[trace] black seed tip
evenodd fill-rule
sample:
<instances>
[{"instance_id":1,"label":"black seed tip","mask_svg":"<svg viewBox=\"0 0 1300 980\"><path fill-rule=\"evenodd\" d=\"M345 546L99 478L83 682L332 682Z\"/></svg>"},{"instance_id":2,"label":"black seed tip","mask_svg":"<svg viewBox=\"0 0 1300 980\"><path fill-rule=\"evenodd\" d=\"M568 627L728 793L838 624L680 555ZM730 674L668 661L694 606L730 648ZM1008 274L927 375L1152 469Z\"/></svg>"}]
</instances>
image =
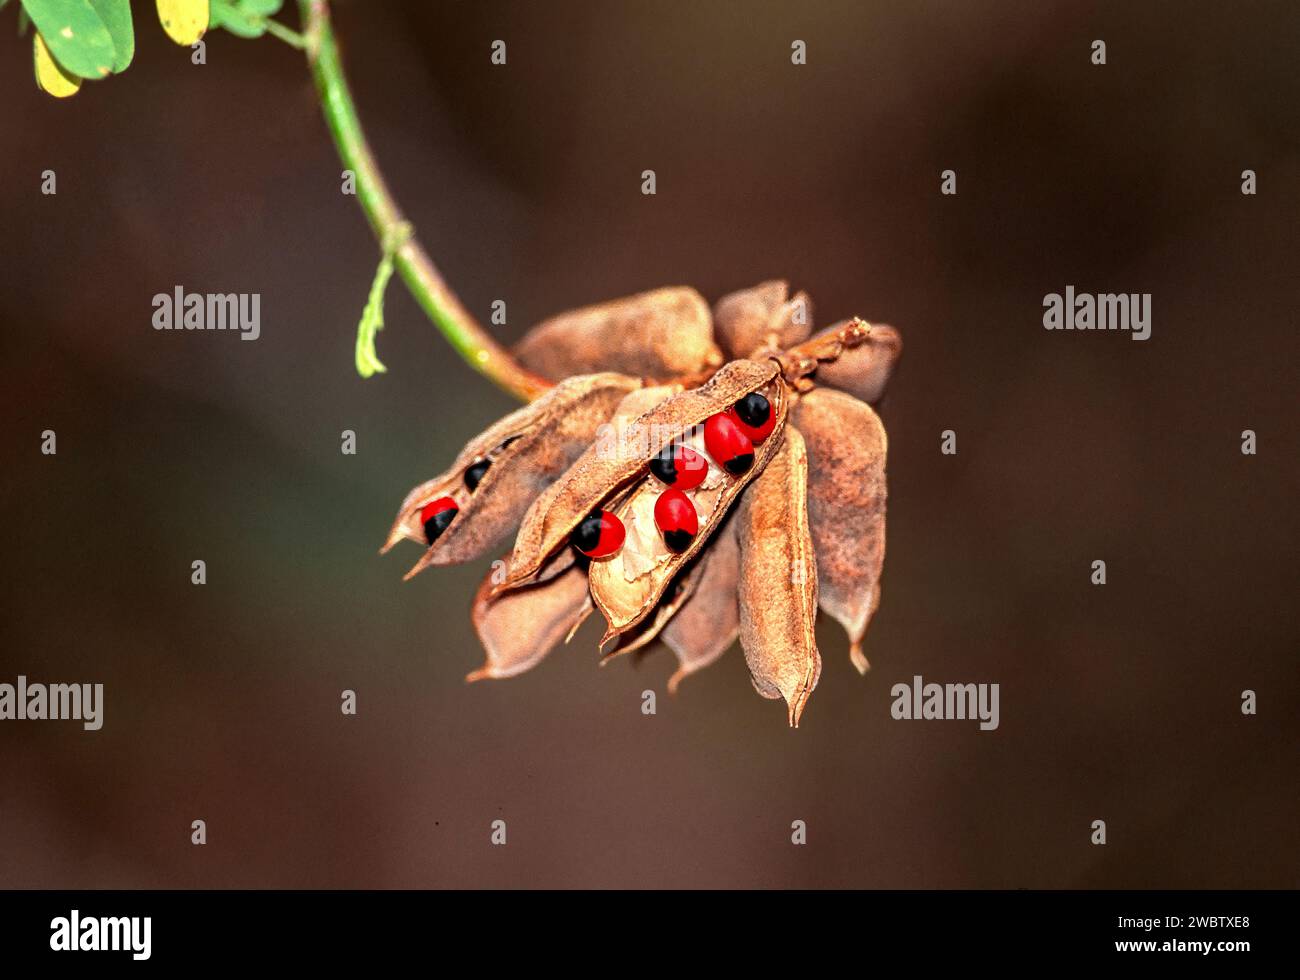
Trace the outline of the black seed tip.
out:
<instances>
[{"instance_id":1,"label":"black seed tip","mask_svg":"<svg viewBox=\"0 0 1300 980\"><path fill-rule=\"evenodd\" d=\"M571 542L574 547L585 555L590 555L599 545L601 532L603 524L601 511L596 511L586 517L578 526L571 535Z\"/></svg>"},{"instance_id":2,"label":"black seed tip","mask_svg":"<svg viewBox=\"0 0 1300 980\"><path fill-rule=\"evenodd\" d=\"M463 476L463 481L468 489L473 492L481 481L483 477L491 466L491 460L484 459L474 463L466 470Z\"/></svg>"},{"instance_id":3,"label":"black seed tip","mask_svg":"<svg viewBox=\"0 0 1300 980\"><path fill-rule=\"evenodd\" d=\"M663 532L664 541L669 550L676 554L680 554L687 550L695 536L686 531L678 529Z\"/></svg>"},{"instance_id":4,"label":"black seed tip","mask_svg":"<svg viewBox=\"0 0 1300 980\"><path fill-rule=\"evenodd\" d=\"M649 467L652 474L663 483L668 486L673 486L677 480L676 454L674 446L670 445L662 450L658 455L651 460Z\"/></svg>"},{"instance_id":5,"label":"black seed tip","mask_svg":"<svg viewBox=\"0 0 1300 980\"><path fill-rule=\"evenodd\" d=\"M735 410L738 418L747 425L753 428L761 428L770 419L771 407L767 398L758 392L752 392L735 403Z\"/></svg>"},{"instance_id":6,"label":"black seed tip","mask_svg":"<svg viewBox=\"0 0 1300 980\"><path fill-rule=\"evenodd\" d=\"M444 532L458 512L457 508L449 508L432 515L423 525L427 542L432 545L440 535Z\"/></svg>"},{"instance_id":7,"label":"black seed tip","mask_svg":"<svg viewBox=\"0 0 1300 980\"><path fill-rule=\"evenodd\" d=\"M754 461L754 457L753 453L746 453L737 455L726 461L724 465L728 472L736 476L742 475L750 470Z\"/></svg>"}]
</instances>

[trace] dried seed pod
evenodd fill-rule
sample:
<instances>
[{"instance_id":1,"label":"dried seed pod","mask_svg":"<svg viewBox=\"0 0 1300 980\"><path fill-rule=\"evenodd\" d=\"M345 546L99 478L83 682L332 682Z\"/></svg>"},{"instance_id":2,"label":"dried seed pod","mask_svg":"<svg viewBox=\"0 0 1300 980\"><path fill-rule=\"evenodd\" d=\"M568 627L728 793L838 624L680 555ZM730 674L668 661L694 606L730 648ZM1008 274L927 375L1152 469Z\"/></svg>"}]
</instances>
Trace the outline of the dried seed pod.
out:
<instances>
[{"instance_id":1,"label":"dried seed pod","mask_svg":"<svg viewBox=\"0 0 1300 980\"><path fill-rule=\"evenodd\" d=\"M615 511L628 530L625 546L602 565L591 567L591 597L604 615L608 624L607 639L634 627L654 609L671 580L701 548L725 518L732 504L778 450L780 440L774 436L759 447L752 447L753 464L741 470L725 471L709 453L710 473L699 487L681 493L694 511L698 530L686 540L667 540L656 517L656 508L665 493L661 483L647 471ZM779 431L784 422L788 404L783 382L775 379L762 389L772 406ZM703 452L704 431L701 426L686 440Z\"/></svg>"},{"instance_id":2,"label":"dried seed pod","mask_svg":"<svg viewBox=\"0 0 1300 980\"><path fill-rule=\"evenodd\" d=\"M466 681L514 676L532 667L563 640L588 599L586 569L572 564L565 572L543 583L534 584L500 595L493 595L493 572L488 575L478 589L472 608L472 621L486 652L485 665L467 675Z\"/></svg>"},{"instance_id":3,"label":"dried seed pod","mask_svg":"<svg viewBox=\"0 0 1300 980\"><path fill-rule=\"evenodd\" d=\"M608 433L622 433L631 422L682 390L679 384L658 386L650 386L633 390L622 398L608 422L602 422L598 427L598 438L605 439ZM526 578L529 583L537 583L554 577L567 569L577 559L573 548L559 548L543 559L536 572ZM531 504L522 522L528 523L527 513L545 511L561 488L560 481L551 483ZM498 591L503 591L516 585L508 580L498 586ZM609 502L613 507L620 497L616 496Z\"/></svg>"},{"instance_id":4,"label":"dried seed pod","mask_svg":"<svg viewBox=\"0 0 1300 980\"><path fill-rule=\"evenodd\" d=\"M568 471L532 504L523 518L502 589L510 588L532 579L549 556L566 544L573 529L590 513L642 477L649 479L649 462L665 446L702 421L735 402L742 395L765 386L781 389L781 384L772 385L778 370L777 362L741 360L725 365L703 386L675 394L639 415L626 430L622 425L609 425ZM775 409L784 420L786 402L783 394L773 394ZM700 534L692 550L698 547L708 535Z\"/></svg>"},{"instance_id":5,"label":"dried seed pod","mask_svg":"<svg viewBox=\"0 0 1300 980\"><path fill-rule=\"evenodd\" d=\"M809 525L806 492L808 460L803 438L793 426L786 425L780 449L744 497L736 517L741 571L739 590L740 638L756 690L765 697L786 699L790 725L796 728L807 701L819 678L821 663L815 642L814 627L817 604L817 566Z\"/></svg>"},{"instance_id":6,"label":"dried seed pod","mask_svg":"<svg viewBox=\"0 0 1300 980\"><path fill-rule=\"evenodd\" d=\"M466 445L449 470L413 489L403 502L383 550L387 550L403 538L427 543L420 514L425 505L444 496L453 499L459 511L406 577L432 565L450 565L477 558L504 543L530 504L577 459L626 394L641 387L639 380L619 374L605 373L569 378L532 403L503 418ZM472 470L478 479L466 479Z\"/></svg>"},{"instance_id":7,"label":"dried seed pod","mask_svg":"<svg viewBox=\"0 0 1300 980\"><path fill-rule=\"evenodd\" d=\"M680 609L692 596L703 572L704 564L707 560L707 551L682 570L670 585L652 614L648 616L634 629L615 637L615 646L601 657L602 665L619 656L644 649L672 622Z\"/></svg>"},{"instance_id":8,"label":"dried seed pod","mask_svg":"<svg viewBox=\"0 0 1300 980\"><path fill-rule=\"evenodd\" d=\"M885 553L887 437L881 420L869 406L849 395L828 389L816 389L801 397L791 416L806 440L810 468L808 504L818 569L820 607L843 625L850 639L850 659L861 673L869 668L860 643L880 598L880 579Z\"/></svg>"},{"instance_id":9,"label":"dried seed pod","mask_svg":"<svg viewBox=\"0 0 1300 980\"><path fill-rule=\"evenodd\" d=\"M901 334L894 327L883 324L872 324L864 342L857 346L844 348L837 358L818 365L814 374L815 381L819 384L832 386L865 402L874 403L880 400L902 350ZM817 335L813 340L830 335L851 321L842 321Z\"/></svg>"},{"instance_id":10,"label":"dried seed pod","mask_svg":"<svg viewBox=\"0 0 1300 980\"><path fill-rule=\"evenodd\" d=\"M677 657L679 666L668 682L668 690L674 694L684 678L716 661L737 638L739 627L739 610L737 594L740 564L734 512L715 533L711 545L697 557L693 576L695 580L693 591L662 629L661 637Z\"/></svg>"},{"instance_id":11,"label":"dried seed pod","mask_svg":"<svg viewBox=\"0 0 1300 980\"><path fill-rule=\"evenodd\" d=\"M530 369L552 380L599 370L613 370L644 378L662 379L695 374L723 363L723 357L713 340L709 308L698 292L688 287L667 287L563 313L548 319L531 329L514 349L518 360Z\"/></svg>"},{"instance_id":12,"label":"dried seed pod","mask_svg":"<svg viewBox=\"0 0 1300 980\"><path fill-rule=\"evenodd\" d=\"M765 348L783 349L798 344L809 337L813 325L811 299L803 291L788 299L788 283L784 280L771 280L754 287L734 292L720 299L714 307L714 332L724 351L731 357L748 357Z\"/></svg>"}]
</instances>

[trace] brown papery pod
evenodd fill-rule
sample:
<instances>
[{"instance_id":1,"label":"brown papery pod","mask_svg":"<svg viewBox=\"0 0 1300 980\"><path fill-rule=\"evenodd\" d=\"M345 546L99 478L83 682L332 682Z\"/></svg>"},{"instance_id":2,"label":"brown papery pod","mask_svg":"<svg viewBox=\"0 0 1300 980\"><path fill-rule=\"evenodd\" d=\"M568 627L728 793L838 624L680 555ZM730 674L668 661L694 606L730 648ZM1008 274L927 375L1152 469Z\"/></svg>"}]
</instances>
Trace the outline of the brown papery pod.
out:
<instances>
[{"instance_id":1,"label":"brown papery pod","mask_svg":"<svg viewBox=\"0 0 1300 980\"><path fill-rule=\"evenodd\" d=\"M842 392L818 388L799 398L791 418L805 438L810 468L808 503L818 568L820 607L843 625L850 639L850 658L859 671L865 673L869 665L862 651L862 638L880 599L880 580L885 554L887 436L881 420L868 405Z\"/></svg>"},{"instance_id":2,"label":"brown papery pod","mask_svg":"<svg viewBox=\"0 0 1300 980\"><path fill-rule=\"evenodd\" d=\"M700 373L723 363L722 353L714 342L709 307L697 291L689 287L667 287L559 314L546 320L530 330L515 347L516 358L529 369L551 379L600 370L613 370L646 378L663 379Z\"/></svg>"},{"instance_id":3,"label":"brown papery pod","mask_svg":"<svg viewBox=\"0 0 1300 980\"><path fill-rule=\"evenodd\" d=\"M662 630L661 638L677 657L679 666L668 682L668 689L673 695L684 678L716 661L738 637L739 611L737 594L740 564L734 511L715 533L712 544L697 558L697 579L692 593Z\"/></svg>"},{"instance_id":4,"label":"brown papery pod","mask_svg":"<svg viewBox=\"0 0 1300 980\"><path fill-rule=\"evenodd\" d=\"M616 645L601 657L602 666L616 657L643 649L660 636L661 632L671 623L680 609L691 598L708 559L708 553L704 552L694 561L682 569L667 589L651 615L647 616L636 628L618 635Z\"/></svg>"},{"instance_id":5,"label":"brown papery pod","mask_svg":"<svg viewBox=\"0 0 1300 980\"><path fill-rule=\"evenodd\" d=\"M685 493L695 507L700 529L684 552L672 553L666 546L652 519L654 506L665 487L648 472L614 511L628 532L623 547L609 558L591 563L590 582L592 599L609 624L603 642L634 627L655 609L670 582L707 543L743 490L758 476L778 449L789 403L783 382L776 380L758 389L767 397L776 423L770 436L754 450L754 462L750 469L739 477L728 474L710 461L710 473L714 478ZM726 409L736 398L730 398L715 407L712 413Z\"/></svg>"},{"instance_id":6,"label":"brown papery pod","mask_svg":"<svg viewBox=\"0 0 1300 980\"><path fill-rule=\"evenodd\" d=\"M872 324L865 341L858 346L844 349L835 360L822 363L817 367L814 377L818 384L832 386L865 402L874 403L880 400L902 350L901 334L894 327L883 324ZM850 321L843 321L818 334L817 337L832 335Z\"/></svg>"},{"instance_id":7,"label":"brown papery pod","mask_svg":"<svg viewBox=\"0 0 1300 980\"><path fill-rule=\"evenodd\" d=\"M762 388L774 380L779 366L773 361L740 360L725 365L703 386L675 394L636 418L631 432L605 430L570 469L529 507L520 527L506 579L499 588L510 588L533 578L547 558L561 547L567 547L569 536L576 526L597 507L647 473L649 460L664 446L710 416L730 406L743 395ZM780 398L780 412L784 415L786 399Z\"/></svg>"},{"instance_id":8,"label":"brown papery pod","mask_svg":"<svg viewBox=\"0 0 1300 980\"><path fill-rule=\"evenodd\" d=\"M617 432L643 414L683 389L678 383L640 388L627 394L620 402L609 420L598 427L596 438L605 438L608 431ZM574 563L576 554L571 548L562 548L551 553L528 579L528 583L537 583L554 577ZM546 510L560 489L559 483L551 483L529 506L529 510ZM496 587L499 592L513 587L513 583L504 582ZM592 605L574 625L575 630L592 610ZM505 563L509 566L509 555Z\"/></svg>"},{"instance_id":9,"label":"brown papery pod","mask_svg":"<svg viewBox=\"0 0 1300 980\"><path fill-rule=\"evenodd\" d=\"M723 296L714 306L714 333L725 352L734 357L749 357L762 348L772 347L783 349L797 344L810 337L812 324L812 305L810 299L803 291L788 299L788 283L784 280L773 280Z\"/></svg>"},{"instance_id":10,"label":"brown papery pod","mask_svg":"<svg viewBox=\"0 0 1300 980\"><path fill-rule=\"evenodd\" d=\"M588 599L586 569L572 564L565 572L543 583L534 584L499 595L493 595L493 574L489 574L477 591L472 608L472 621L486 652L485 665L467 675L467 681L514 676L532 667L564 639Z\"/></svg>"},{"instance_id":11,"label":"brown papery pod","mask_svg":"<svg viewBox=\"0 0 1300 980\"><path fill-rule=\"evenodd\" d=\"M786 699L790 726L797 727L804 707L819 678L821 663L813 634L817 603L817 565L810 531L806 496L808 460L803 438L791 424L786 426L781 448L743 498L737 517L741 573L739 587L740 638L756 690L765 697Z\"/></svg>"},{"instance_id":12,"label":"brown papery pod","mask_svg":"<svg viewBox=\"0 0 1300 980\"><path fill-rule=\"evenodd\" d=\"M383 550L387 550L404 538L426 543L419 513L425 504L444 496L451 496L459 506L455 518L405 577L409 578L429 565L451 565L477 558L504 543L530 504L578 458L626 395L641 386L640 380L612 372L568 378L534 401L505 417L467 444L447 471L411 490L401 506ZM492 463L471 493L463 480L466 469L484 459Z\"/></svg>"}]
</instances>

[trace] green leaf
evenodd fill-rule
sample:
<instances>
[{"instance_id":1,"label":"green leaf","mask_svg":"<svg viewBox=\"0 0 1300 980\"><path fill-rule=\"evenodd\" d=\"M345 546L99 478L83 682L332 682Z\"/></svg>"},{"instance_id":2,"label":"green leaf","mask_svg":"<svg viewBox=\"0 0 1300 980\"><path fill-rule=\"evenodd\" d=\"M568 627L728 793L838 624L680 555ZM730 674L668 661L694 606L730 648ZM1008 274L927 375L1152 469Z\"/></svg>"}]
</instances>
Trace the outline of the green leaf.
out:
<instances>
[{"instance_id":1,"label":"green leaf","mask_svg":"<svg viewBox=\"0 0 1300 980\"><path fill-rule=\"evenodd\" d=\"M133 24L129 0L90 0L91 4L100 17L109 32L115 48L116 55L113 67L114 73L124 71L133 60L134 48Z\"/></svg>"},{"instance_id":2,"label":"green leaf","mask_svg":"<svg viewBox=\"0 0 1300 980\"><path fill-rule=\"evenodd\" d=\"M249 13L227 0L211 0L210 9L210 27L220 27L239 37L248 38L259 37L267 31L264 16Z\"/></svg>"},{"instance_id":3,"label":"green leaf","mask_svg":"<svg viewBox=\"0 0 1300 980\"><path fill-rule=\"evenodd\" d=\"M22 0L23 7L44 39L52 55L61 67L70 73L83 78L98 79L110 74L117 59L113 38L105 24L88 0Z\"/></svg>"},{"instance_id":4,"label":"green leaf","mask_svg":"<svg viewBox=\"0 0 1300 980\"><path fill-rule=\"evenodd\" d=\"M378 360L375 342L376 333L383 327L383 308L384 294L394 268L392 252L385 252L379 264L358 328L355 354L356 368L361 377L368 378L377 373L386 372L386 367Z\"/></svg>"},{"instance_id":5,"label":"green leaf","mask_svg":"<svg viewBox=\"0 0 1300 980\"><path fill-rule=\"evenodd\" d=\"M279 12L283 4L283 0L237 0L237 6L242 10L250 15L264 17L272 16Z\"/></svg>"}]
</instances>

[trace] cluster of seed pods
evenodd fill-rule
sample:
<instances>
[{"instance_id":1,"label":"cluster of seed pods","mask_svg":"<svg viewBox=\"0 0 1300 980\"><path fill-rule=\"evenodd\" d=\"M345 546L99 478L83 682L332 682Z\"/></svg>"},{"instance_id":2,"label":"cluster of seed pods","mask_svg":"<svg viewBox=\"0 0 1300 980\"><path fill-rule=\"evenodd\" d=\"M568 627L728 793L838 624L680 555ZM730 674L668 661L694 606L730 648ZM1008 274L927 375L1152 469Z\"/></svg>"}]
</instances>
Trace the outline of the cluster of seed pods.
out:
<instances>
[{"instance_id":1,"label":"cluster of seed pods","mask_svg":"<svg viewBox=\"0 0 1300 980\"><path fill-rule=\"evenodd\" d=\"M699 519L694 505L686 492L697 487L707 478L709 462L687 444L677 441L665 447L649 464L650 471L666 488L657 498L654 507L654 520L666 547L674 554L683 554L699 532ZM705 449L716 463L734 477L744 476L754 465L754 446L763 443L774 429L776 419L768 399L759 392L746 395L729 408L708 418L702 427ZM622 521L611 511L602 509L593 512L580 523L571 536L571 545L589 559L607 558L617 552L625 540L626 532Z\"/></svg>"},{"instance_id":2,"label":"cluster of seed pods","mask_svg":"<svg viewBox=\"0 0 1300 980\"><path fill-rule=\"evenodd\" d=\"M408 492L382 550L408 539L429 545L406 579L428 567L462 564L514 543L479 586L471 614L487 659L468 679L510 677L530 668L596 612L604 618L603 659L642 649L661 637L681 664L670 685L715 660L738 637L758 693L787 701L790 723L796 724L821 671L813 627L818 608L845 626L854 665L866 671L861 639L879 601L884 553L885 431L873 410L901 346L896 330L854 319L811 334L806 295L789 298L785 282L773 282L723 298L713 311L693 289L671 288L563 314L538 326L515 350L522 364L556 382L554 387L470 440L447 469Z\"/></svg>"}]
</instances>

